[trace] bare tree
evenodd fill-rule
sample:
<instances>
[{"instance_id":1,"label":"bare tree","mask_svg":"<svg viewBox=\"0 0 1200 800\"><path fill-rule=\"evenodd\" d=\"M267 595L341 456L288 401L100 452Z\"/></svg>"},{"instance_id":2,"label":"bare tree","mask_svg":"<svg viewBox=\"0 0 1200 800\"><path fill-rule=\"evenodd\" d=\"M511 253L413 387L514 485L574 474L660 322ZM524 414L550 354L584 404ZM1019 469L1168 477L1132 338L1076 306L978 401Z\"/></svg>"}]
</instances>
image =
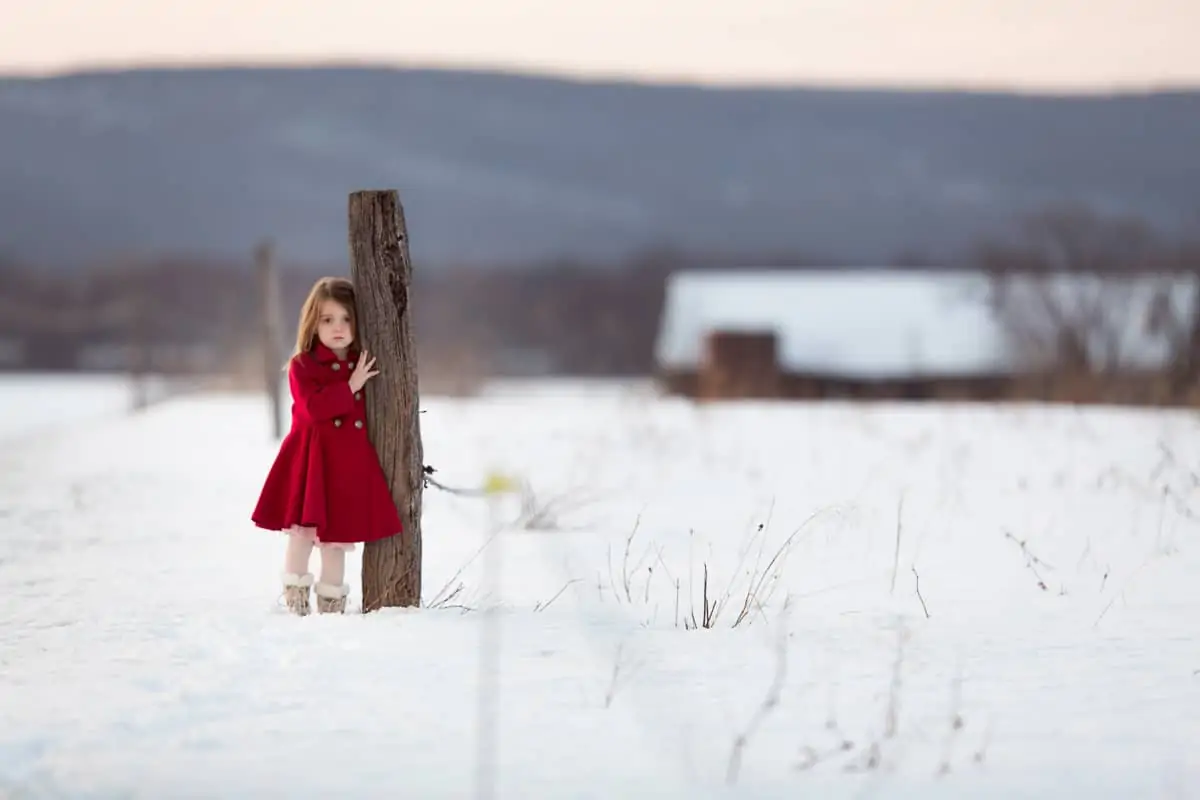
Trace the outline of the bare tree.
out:
<instances>
[{"instance_id":1,"label":"bare tree","mask_svg":"<svg viewBox=\"0 0 1200 800\"><path fill-rule=\"evenodd\" d=\"M1170 355L1170 387L1172 396L1183 397L1196 389L1200 384L1200 242L1190 241L1179 247L1173 260L1181 285L1172 291L1162 291L1154 299L1147 322L1149 331L1166 339Z\"/></svg>"},{"instance_id":2,"label":"bare tree","mask_svg":"<svg viewBox=\"0 0 1200 800\"><path fill-rule=\"evenodd\" d=\"M990 304L1011 338L1020 359L1033 370L1066 373L1110 374L1151 362L1162 364L1171 359L1169 333L1177 323L1180 275L1168 247L1145 222L1133 218L1104 215L1079 207L1058 207L1020 220L1016 236L1006 242L987 241L979 250L979 263L989 275ZM1173 321L1154 318L1156 310Z\"/></svg>"}]
</instances>

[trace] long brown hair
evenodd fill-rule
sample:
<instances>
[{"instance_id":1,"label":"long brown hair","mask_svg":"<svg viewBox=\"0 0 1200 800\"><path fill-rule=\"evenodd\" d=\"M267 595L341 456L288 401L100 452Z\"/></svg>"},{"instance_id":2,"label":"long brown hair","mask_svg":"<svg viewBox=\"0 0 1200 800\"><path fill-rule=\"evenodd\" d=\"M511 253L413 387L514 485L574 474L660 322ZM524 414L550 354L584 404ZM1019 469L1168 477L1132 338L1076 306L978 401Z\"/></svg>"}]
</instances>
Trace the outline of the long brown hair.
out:
<instances>
[{"instance_id":1,"label":"long brown hair","mask_svg":"<svg viewBox=\"0 0 1200 800\"><path fill-rule=\"evenodd\" d=\"M352 335L357 342L357 314L355 290L351 281L342 277L323 277L315 282L301 308L299 319L295 349L292 355L292 359L311 350L316 344L321 305L328 300L336 302L348 311L350 318Z\"/></svg>"}]
</instances>

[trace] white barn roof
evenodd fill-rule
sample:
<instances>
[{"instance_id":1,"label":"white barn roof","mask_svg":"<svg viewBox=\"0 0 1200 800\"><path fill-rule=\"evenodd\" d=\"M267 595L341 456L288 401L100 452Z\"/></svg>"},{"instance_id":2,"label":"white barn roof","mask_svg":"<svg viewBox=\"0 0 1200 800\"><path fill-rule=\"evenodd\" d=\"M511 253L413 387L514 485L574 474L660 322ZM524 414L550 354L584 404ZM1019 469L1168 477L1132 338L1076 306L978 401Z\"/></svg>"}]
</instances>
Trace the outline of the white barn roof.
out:
<instances>
[{"instance_id":1,"label":"white barn roof","mask_svg":"<svg viewBox=\"0 0 1200 800\"><path fill-rule=\"evenodd\" d=\"M685 371L697 369L706 337L715 331L776 333L781 365L786 371L868 378L997 374L1017 368L1020 358L1016 346L990 308L988 277L975 271L853 270L681 271L669 277L655 354L659 369ZM1145 342L1144 317L1150 298L1164 286L1161 276L1138 279L1146 285L1142 314L1132 316L1127 335ZM1192 279L1178 276L1171 287L1172 303L1190 306ZM1080 282L1094 279L1077 275L1062 277L1063 286L1078 294ZM1143 358L1162 361L1161 345L1142 354Z\"/></svg>"}]
</instances>

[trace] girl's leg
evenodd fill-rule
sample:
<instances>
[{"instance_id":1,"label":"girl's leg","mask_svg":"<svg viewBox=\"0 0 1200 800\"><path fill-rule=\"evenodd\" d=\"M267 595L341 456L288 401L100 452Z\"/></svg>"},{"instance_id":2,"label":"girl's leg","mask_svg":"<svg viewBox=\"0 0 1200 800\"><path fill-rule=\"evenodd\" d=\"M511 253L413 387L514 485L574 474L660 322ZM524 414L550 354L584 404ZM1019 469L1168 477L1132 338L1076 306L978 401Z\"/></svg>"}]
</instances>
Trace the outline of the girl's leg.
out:
<instances>
[{"instance_id":1,"label":"girl's leg","mask_svg":"<svg viewBox=\"0 0 1200 800\"><path fill-rule=\"evenodd\" d=\"M320 582L330 586L340 586L344 584L345 572L345 549L323 545L320 549Z\"/></svg>"},{"instance_id":2,"label":"girl's leg","mask_svg":"<svg viewBox=\"0 0 1200 800\"><path fill-rule=\"evenodd\" d=\"M300 531L289 532L287 537L288 541L285 553L284 566L285 573L298 576L302 576L308 573L311 554L315 543L313 538Z\"/></svg>"},{"instance_id":3,"label":"girl's leg","mask_svg":"<svg viewBox=\"0 0 1200 800\"><path fill-rule=\"evenodd\" d=\"M288 533L288 540L284 560L284 569L283 580L286 603L290 611L301 616L310 614L309 589L313 583L313 577L309 571L309 564L312 550L315 542L311 533L303 529L294 529Z\"/></svg>"},{"instance_id":4,"label":"girl's leg","mask_svg":"<svg viewBox=\"0 0 1200 800\"><path fill-rule=\"evenodd\" d=\"M319 550L321 559L320 578L315 588L317 599L318 611L322 613L344 613L349 587L344 583L346 550L336 546L322 546Z\"/></svg>"}]
</instances>

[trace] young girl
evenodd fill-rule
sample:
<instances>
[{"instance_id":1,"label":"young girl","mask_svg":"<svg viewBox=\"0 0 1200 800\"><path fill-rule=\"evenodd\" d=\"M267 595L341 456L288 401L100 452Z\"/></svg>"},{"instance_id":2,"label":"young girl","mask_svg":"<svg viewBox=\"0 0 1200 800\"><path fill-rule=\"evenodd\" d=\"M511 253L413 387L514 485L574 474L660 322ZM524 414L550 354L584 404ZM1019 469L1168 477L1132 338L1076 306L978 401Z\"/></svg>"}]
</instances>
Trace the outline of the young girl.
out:
<instances>
[{"instance_id":1,"label":"young girl","mask_svg":"<svg viewBox=\"0 0 1200 800\"><path fill-rule=\"evenodd\" d=\"M266 478L251 520L262 529L287 532L287 544L282 578L288 610L302 616L310 614L309 589L314 583L308 566L314 546L320 549L321 569L315 591L319 613L344 613L349 587L345 583L345 555L356 543L382 539L402 532L399 515L366 428L363 388L376 375L375 360L357 349L356 305L353 284L344 278L328 277L316 281L303 305L300 315L295 351L287 366L293 404L291 427Z\"/></svg>"}]
</instances>

